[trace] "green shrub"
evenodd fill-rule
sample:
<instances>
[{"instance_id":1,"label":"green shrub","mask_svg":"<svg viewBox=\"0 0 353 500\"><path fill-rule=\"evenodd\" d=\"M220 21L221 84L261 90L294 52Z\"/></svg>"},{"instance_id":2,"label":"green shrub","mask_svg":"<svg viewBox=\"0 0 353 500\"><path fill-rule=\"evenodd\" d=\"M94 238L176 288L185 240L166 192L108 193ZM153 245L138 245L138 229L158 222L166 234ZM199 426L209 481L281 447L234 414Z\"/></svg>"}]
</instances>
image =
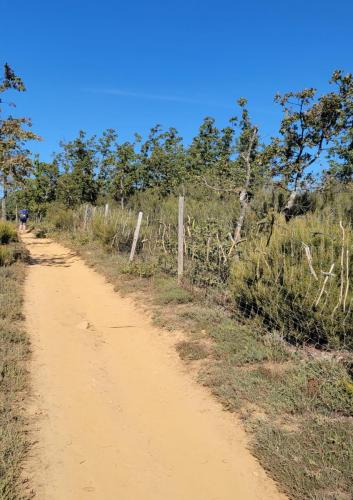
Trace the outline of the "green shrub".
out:
<instances>
[{"instance_id":1,"label":"green shrub","mask_svg":"<svg viewBox=\"0 0 353 500\"><path fill-rule=\"evenodd\" d=\"M1 245L0 248L0 266L6 266L10 265L15 261L14 256L13 249L10 247Z\"/></svg>"},{"instance_id":2,"label":"green shrub","mask_svg":"<svg viewBox=\"0 0 353 500\"><path fill-rule=\"evenodd\" d=\"M258 314L263 317L265 325L280 332L283 336L292 341L325 344L335 347L342 346L353 347L353 321L352 302L353 296L351 287L353 266L351 250L353 240L351 227L346 226L343 243L343 234L337 220L317 214L310 214L292 220L287 224L279 217L273 229L272 237L262 237L251 240L244 245L241 257L233 266L230 286L240 308L249 316ZM328 274L333 265L333 273Z\"/></svg>"},{"instance_id":3,"label":"green shrub","mask_svg":"<svg viewBox=\"0 0 353 500\"><path fill-rule=\"evenodd\" d=\"M138 276L141 278L150 278L155 275L158 271L158 265L156 261L135 260L130 263L126 263L121 269L122 274L134 276Z\"/></svg>"},{"instance_id":4,"label":"green shrub","mask_svg":"<svg viewBox=\"0 0 353 500\"><path fill-rule=\"evenodd\" d=\"M29 257L29 251L21 244L16 244L14 245L0 245L0 267L4 266L8 266L19 260L24 262L28 261Z\"/></svg>"},{"instance_id":5,"label":"green shrub","mask_svg":"<svg viewBox=\"0 0 353 500\"><path fill-rule=\"evenodd\" d=\"M9 244L10 242L14 242L18 240L17 232L16 229L13 224L10 223L5 221L0 221L0 244L5 245L5 244Z\"/></svg>"},{"instance_id":6,"label":"green shrub","mask_svg":"<svg viewBox=\"0 0 353 500\"><path fill-rule=\"evenodd\" d=\"M93 234L93 238L98 241L105 246L110 247L114 247L116 242L115 237L117 233L117 229L115 223L111 221L106 223L102 217L93 217L91 224L91 229Z\"/></svg>"},{"instance_id":7,"label":"green shrub","mask_svg":"<svg viewBox=\"0 0 353 500\"><path fill-rule=\"evenodd\" d=\"M135 215L128 211L117 208L111 210L109 218L105 218L102 207L97 207L94 212L89 208L87 219L85 222L84 208L81 209L81 221L80 226L82 230L85 230L90 239L98 242L108 249L115 250L121 252L129 252L131 248L136 223L136 219ZM136 251L138 254L142 247L141 241L144 239L144 224L142 224L140 235Z\"/></svg>"},{"instance_id":8,"label":"green shrub","mask_svg":"<svg viewBox=\"0 0 353 500\"><path fill-rule=\"evenodd\" d=\"M54 204L48 208L46 220L49 221L51 226L56 230L67 230L69 231L73 229L74 225L74 211L57 204Z\"/></svg>"}]
</instances>

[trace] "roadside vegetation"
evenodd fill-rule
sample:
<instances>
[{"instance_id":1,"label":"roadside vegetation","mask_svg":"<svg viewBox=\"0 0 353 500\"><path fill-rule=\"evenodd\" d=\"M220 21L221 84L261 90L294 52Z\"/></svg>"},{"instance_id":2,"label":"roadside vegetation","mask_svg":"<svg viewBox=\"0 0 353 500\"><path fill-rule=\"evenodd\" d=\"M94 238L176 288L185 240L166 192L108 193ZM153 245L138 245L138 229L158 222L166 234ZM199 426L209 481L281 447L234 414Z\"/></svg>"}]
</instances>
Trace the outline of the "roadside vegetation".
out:
<instances>
[{"instance_id":1,"label":"roadside vegetation","mask_svg":"<svg viewBox=\"0 0 353 500\"><path fill-rule=\"evenodd\" d=\"M128 265L128 253L109 252L101 242L90 238L88 234L73 237L72 232L56 231L50 234L72 248L109 280L121 294L131 294L152 310L155 324L176 334L176 350L199 382L209 388L226 409L239 415L249 433L251 450L291 499L350 499L353 486L353 381L352 377L353 359L349 351L321 349L309 346L295 346L267 327L259 317L246 317L229 305L228 297L220 289L209 292L186 283L179 287L175 278L139 260L132 265ZM184 338L180 339L180 331L184 332Z\"/></svg>"},{"instance_id":2,"label":"roadside vegetation","mask_svg":"<svg viewBox=\"0 0 353 500\"><path fill-rule=\"evenodd\" d=\"M35 160L19 179L11 169L16 152L7 142L3 148L6 184L3 200L3 215L15 219L17 208L30 209L33 230L37 237L53 236L73 247L122 292L140 295L154 305L154 322L172 331L185 331L185 337L176 344L179 355L228 410L235 412L242 418L249 433L253 452L291 499L349 499L353 490L353 194L353 76L336 70L331 77L331 92L321 95L311 88L276 96L275 101L283 112L277 135L264 145L259 127L252 123L245 98L238 100L239 109L226 127L219 129L212 118L206 117L190 145L186 146L174 128L153 127L145 140L137 134L132 142L120 142L117 131L110 129L98 136L88 137L82 130L74 140L61 144L51 164ZM180 194L185 197L184 257L185 261L183 279L177 283L178 210L177 199ZM128 261L138 211L144 213L134 261Z\"/></svg>"},{"instance_id":3,"label":"roadside vegetation","mask_svg":"<svg viewBox=\"0 0 353 500\"><path fill-rule=\"evenodd\" d=\"M28 339L23 329L22 296L22 287L25 276L25 267L24 262L27 258L27 253L18 241L16 229L12 224L5 222L0 222L0 380L0 498L11 500L19 498L30 498L30 494L25 492L25 479L22 475L22 464L28 448L27 424L24 407L28 391L28 382L26 364L30 352Z\"/></svg>"}]
</instances>

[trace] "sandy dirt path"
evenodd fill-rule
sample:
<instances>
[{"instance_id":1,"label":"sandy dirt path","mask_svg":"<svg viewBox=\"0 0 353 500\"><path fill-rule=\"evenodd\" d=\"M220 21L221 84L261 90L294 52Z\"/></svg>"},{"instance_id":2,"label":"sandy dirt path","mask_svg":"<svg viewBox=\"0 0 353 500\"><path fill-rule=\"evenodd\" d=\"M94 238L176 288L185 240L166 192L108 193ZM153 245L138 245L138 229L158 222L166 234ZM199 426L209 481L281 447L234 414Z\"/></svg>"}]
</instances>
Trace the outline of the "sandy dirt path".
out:
<instances>
[{"instance_id":1,"label":"sandy dirt path","mask_svg":"<svg viewBox=\"0 0 353 500\"><path fill-rule=\"evenodd\" d=\"M152 326L147 316L134 305L131 299L119 296L103 278L84 264L82 260L59 244L25 235L25 240L32 257L25 289L25 315L33 349L31 373L34 396L30 409L36 416L35 445L28 467L38 499L53 500L89 499L110 500L219 500L282 499L275 486L247 450L245 433L230 414L224 413L203 388L197 385L175 353L172 336Z\"/></svg>"}]
</instances>

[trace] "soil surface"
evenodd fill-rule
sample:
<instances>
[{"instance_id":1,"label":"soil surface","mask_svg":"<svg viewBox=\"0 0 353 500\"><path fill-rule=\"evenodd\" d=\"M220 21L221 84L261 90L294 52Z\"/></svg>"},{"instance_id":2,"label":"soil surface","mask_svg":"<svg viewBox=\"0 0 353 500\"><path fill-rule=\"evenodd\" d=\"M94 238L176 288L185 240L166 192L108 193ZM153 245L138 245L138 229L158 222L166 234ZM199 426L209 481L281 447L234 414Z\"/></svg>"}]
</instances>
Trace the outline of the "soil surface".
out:
<instances>
[{"instance_id":1,"label":"soil surface","mask_svg":"<svg viewBox=\"0 0 353 500\"><path fill-rule=\"evenodd\" d=\"M33 395L29 411L35 416L34 445L26 470L39 500L91 500L220 500L277 499L284 498L248 450L246 434L234 416L223 411L206 390L197 384L175 352L173 334L161 331L152 325L148 315L138 308L130 298L123 298L98 274L72 252L51 240L35 238L28 233L23 238L32 255L25 290L25 306L26 322L33 349L31 372Z\"/></svg>"}]
</instances>

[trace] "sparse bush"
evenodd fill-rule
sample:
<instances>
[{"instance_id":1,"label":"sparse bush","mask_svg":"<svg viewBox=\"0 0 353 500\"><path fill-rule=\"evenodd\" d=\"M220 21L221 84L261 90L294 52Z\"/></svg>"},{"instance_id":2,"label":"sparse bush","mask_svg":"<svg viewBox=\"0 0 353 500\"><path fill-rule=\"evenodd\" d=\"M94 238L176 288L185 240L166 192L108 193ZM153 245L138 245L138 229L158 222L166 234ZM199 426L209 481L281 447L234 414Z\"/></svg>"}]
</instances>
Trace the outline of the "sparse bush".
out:
<instances>
[{"instance_id":1,"label":"sparse bush","mask_svg":"<svg viewBox=\"0 0 353 500\"><path fill-rule=\"evenodd\" d=\"M14 242L18 241L18 238L16 229L14 225L8 222L4 221L0 221L0 244L3 245L9 244L10 242Z\"/></svg>"},{"instance_id":2,"label":"sparse bush","mask_svg":"<svg viewBox=\"0 0 353 500\"><path fill-rule=\"evenodd\" d=\"M115 237L117 233L116 229L116 225L111 221L107 222L106 223L102 217L94 217L91 222L91 229L94 239L99 241L102 244L107 247L114 247L115 241Z\"/></svg>"},{"instance_id":3,"label":"sparse bush","mask_svg":"<svg viewBox=\"0 0 353 500\"><path fill-rule=\"evenodd\" d=\"M243 246L241 259L233 264L231 286L238 305L249 316L257 314L263 317L265 325L281 332L286 339L297 342L309 342L337 347L343 345L347 347L353 347L353 326L352 293L350 285L353 268L351 249L353 240L351 228L347 224L343 232L337 220L316 213L293 219L287 225L279 217L273 229L272 237L261 237L251 240Z\"/></svg>"},{"instance_id":4,"label":"sparse bush","mask_svg":"<svg viewBox=\"0 0 353 500\"><path fill-rule=\"evenodd\" d=\"M137 276L141 278L150 278L155 275L158 271L158 265L156 261L135 260L130 263L126 263L121 269L122 274Z\"/></svg>"},{"instance_id":5,"label":"sparse bush","mask_svg":"<svg viewBox=\"0 0 353 500\"><path fill-rule=\"evenodd\" d=\"M47 215L47 220L49 220L52 227L56 230L72 230L74 225L74 211L58 204L54 204L48 208Z\"/></svg>"},{"instance_id":6,"label":"sparse bush","mask_svg":"<svg viewBox=\"0 0 353 500\"><path fill-rule=\"evenodd\" d=\"M104 246L120 252L127 252L131 249L136 221L132 214L126 211L119 209L115 209L110 215L109 219L106 220L102 213L92 214L89 223L88 232L91 234L93 239L99 242ZM141 250L141 241L144 229L142 227L140 235L140 240L137 249L137 253Z\"/></svg>"},{"instance_id":7,"label":"sparse bush","mask_svg":"<svg viewBox=\"0 0 353 500\"><path fill-rule=\"evenodd\" d=\"M13 249L10 247L1 245L0 248L0 266L6 266L11 265L14 261Z\"/></svg>"},{"instance_id":8,"label":"sparse bush","mask_svg":"<svg viewBox=\"0 0 353 500\"><path fill-rule=\"evenodd\" d=\"M29 253L27 249L23 245L19 244L13 244L11 245L0 245L0 266L8 266L19 260L26 262L29 258Z\"/></svg>"}]
</instances>

